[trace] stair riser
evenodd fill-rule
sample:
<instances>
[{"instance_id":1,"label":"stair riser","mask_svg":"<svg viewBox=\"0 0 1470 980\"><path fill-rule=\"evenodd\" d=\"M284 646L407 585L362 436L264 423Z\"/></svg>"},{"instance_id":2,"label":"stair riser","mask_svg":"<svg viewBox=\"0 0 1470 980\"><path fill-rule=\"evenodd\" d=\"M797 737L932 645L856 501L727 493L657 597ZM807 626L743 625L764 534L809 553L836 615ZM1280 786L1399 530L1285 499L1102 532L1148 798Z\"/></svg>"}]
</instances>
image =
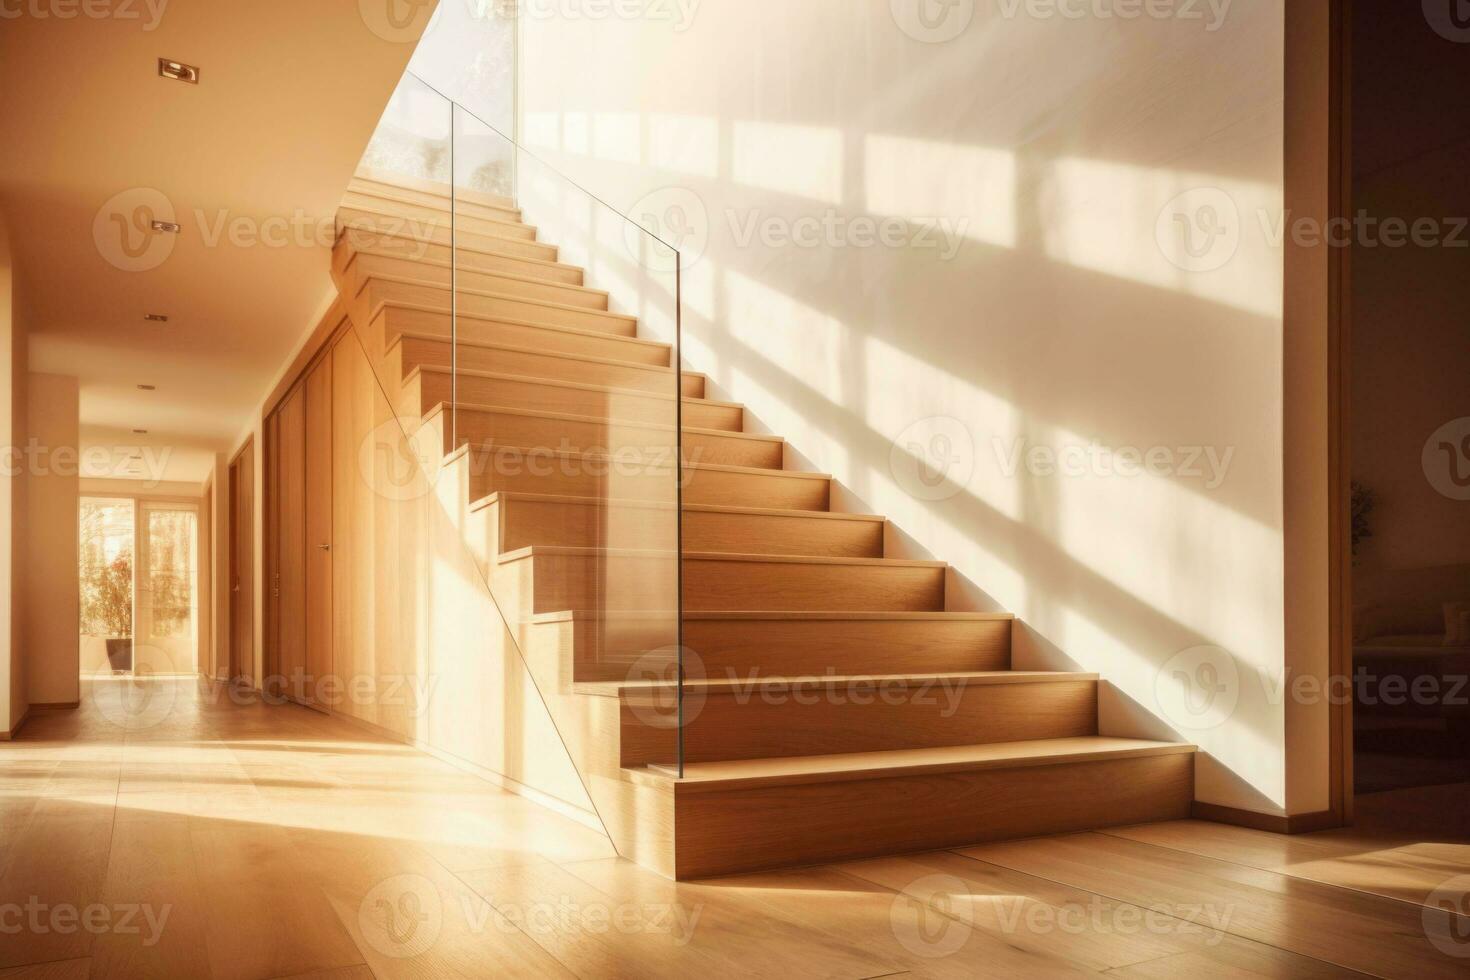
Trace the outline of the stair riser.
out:
<instances>
[{"instance_id":1,"label":"stair riser","mask_svg":"<svg viewBox=\"0 0 1470 980\"><path fill-rule=\"evenodd\" d=\"M944 569L939 567L782 563L689 559L684 562L684 608L694 610L828 610L941 611L944 601ZM673 559L662 557L541 555L521 561L534 561L534 613L579 609L647 610L668 608L675 591Z\"/></svg>"},{"instance_id":2,"label":"stair riser","mask_svg":"<svg viewBox=\"0 0 1470 980\"><path fill-rule=\"evenodd\" d=\"M636 320L601 311L548 305L542 302L510 296L480 295L460 292L457 302L458 313L468 317L503 318L608 334L613 336L632 337L636 335ZM446 314L451 310L451 297L448 288L414 283L393 282L381 279L369 279L354 284L353 288L362 285L358 293L365 303L369 315L377 311L381 303L388 302L425 307Z\"/></svg>"},{"instance_id":3,"label":"stair riser","mask_svg":"<svg viewBox=\"0 0 1470 980\"><path fill-rule=\"evenodd\" d=\"M603 294L587 291L579 287L537 279L530 281L514 276L460 269L456 272L445 266L358 251L349 261L345 270L350 280L358 284L375 277L398 277L418 280L438 286L443 290L443 300L447 301L451 281L457 282L461 300L474 295L465 291L487 292L605 312L607 308L607 297Z\"/></svg>"},{"instance_id":4,"label":"stair riser","mask_svg":"<svg viewBox=\"0 0 1470 980\"><path fill-rule=\"evenodd\" d=\"M720 620L690 619L683 624L686 647L699 653L703 675L710 678L738 678L759 675L874 675L934 672L998 671L1011 669L1011 621L883 621ZM576 679L582 681L627 681L630 669L649 647L631 625L624 624L617 635L604 636L593 622L583 627L576 653Z\"/></svg>"},{"instance_id":5,"label":"stair riser","mask_svg":"<svg viewBox=\"0 0 1470 980\"><path fill-rule=\"evenodd\" d=\"M451 214L445 209L374 197L350 191L343 198L343 205L350 208L372 210L415 221L429 222L448 227L451 221ZM475 235L488 235L512 239L535 240L536 229L517 220L513 221L479 216L461 211L454 216L454 228Z\"/></svg>"},{"instance_id":6,"label":"stair riser","mask_svg":"<svg viewBox=\"0 0 1470 980\"><path fill-rule=\"evenodd\" d=\"M573 266L539 261L519 256L459 249L409 237L385 235L375 232L348 230L338 247L351 255L365 250L402 260L448 266L452 263L461 271L501 274L532 278L569 285L584 285L584 272Z\"/></svg>"},{"instance_id":7,"label":"stair riser","mask_svg":"<svg viewBox=\"0 0 1470 980\"><path fill-rule=\"evenodd\" d=\"M591 462L546 453L529 456L517 452L475 453L469 461L472 500L498 492L509 492L654 501L672 504L676 493L670 472L656 468L614 467L605 461ZM693 469L686 471L684 495L685 503L823 510L826 506L828 481L789 476L775 471L753 474Z\"/></svg>"},{"instance_id":8,"label":"stair riser","mask_svg":"<svg viewBox=\"0 0 1470 980\"><path fill-rule=\"evenodd\" d=\"M382 186L392 191L407 189L434 195L447 200L450 192L448 185L443 182L370 168L361 168L353 176L352 183L368 186ZM514 199L475 188L458 187L452 192L460 199L498 208L513 210L518 209L518 204Z\"/></svg>"},{"instance_id":9,"label":"stair riser","mask_svg":"<svg viewBox=\"0 0 1470 980\"><path fill-rule=\"evenodd\" d=\"M850 521L823 517L778 517L687 510L683 518L683 544L686 551L701 552L842 557L882 557L882 523ZM539 501L511 498L503 506L502 551L509 552L532 546L675 548L677 541L672 509L616 503L597 505L579 502Z\"/></svg>"},{"instance_id":10,"label":"stair riser","mask_svg":"<svg viewBox=\"0 0 1470 980\"><path fill-rule=\"evenodd\" d=\"M404 187L396 187L365 180L354 179L349 185L349 192L377 198L388 198L393 203L406 202L410 204L435 210L448 214L451 200L446 196ZM460 193L453 202L456 213L491 220L516 223L522 220L520 211L514 207L492 205L468 199Z\"/></svg>"},{"instance_id":11,"label":"stair riser","mask_svg":"<svg viewBox=\"0 0 1470 980\"><path fill-rule=\"evenodd\" d=\"M631 452L656 464L668 463L672 453L672 428L658 428L620 421L611 422L550 419L479 411L461 408L456 415L457 444L488 448L499 445L530 449L542 448L577 453L621 454ZM685 431L683 439L683 456L687 463L728 465L772 469L781 468L783 445L767 441ZM450 434L446 432L445 453L457 448Z\"/></svg>"},{"instance_id":12,"label":"stair riser","mask_svg":"<svg viewBox=\"0 0 1470 980\"><path fill-rule=\"evenodd\" d=\"M1095 681L1064 681L1041 683L971 684L937 678L930 683L910 684L860 682L834 687L815 683L792 690L764 691L754 688L737 695L686 692L683 701L684 759L691 763L924 748L1097 735L1097 685ZM621 745L625 767L661 762L666 727L653 724L655 719L678 720L673 706L638 693L623 696ZM695 660L686 655L684 667L687 677Z\"/></svg>"},{"instance_id":13,"label":"stair riser","mask_svg":"<svg viewBox=\"0 0 1470 980\"><path fill-rule=\"evenodd\" d=\"M559 255L557 247L519 237L507 237L491 234L473 234L463 229L452 229L448 222L433 217L414 219L342 206L338 211L337 222L339 229L349 233L355 230L369 242L376 236L405 236L435 243L447 247L453 245L469 249L501 252L554 263Z\"/></svg>"},{"instance_id":14,"label":"stair riser","mask_svg":"<svg viewBox=\"0 0 1470 980\"><path fill-rule=\"evenodd\" d=\"M582 269L557 263L554 248L529 242L505 242L493 251L471 251L467 248L455 248L419 237L412 225L404 225L391 231L357 227L344 229L335 246L334 267L344 267L350 257L363 251L414 263L426 262L448 266L451 262L461 269L471 269L477 272L499 272L582 286Z\"/></svg>"},{"instance_id":15,"label":"stair riser","mask_svg":"<svg viewBox=\"0 0 1470 980\"><path fill-rule=\"evenodd\" d=\"M559 357L521 350L490 349L464 344L460 345L457 361L451 359L451 348L448 341L411 337L402 339L403 363L406 372L421 365L446 369L453 367L466 371L482 371L659 393L670 390L673 376L667 371L627 365L600 363L574 358ZM704 381L702 376L685 374L682 379L684 397L703 397Z\"/></svg>"},{"instance_id":16,"label":"stair riser","mask_svg":"<svg viewBox=\"0 0 1470 980\"><path fill-rule=\"evenodd\" d=\"M558 412L588 417L673 425L673 399L643 395L559 387L515 380L490 379L462 373L456 377L443 372L422 372L419 379L422 413L440 402L454 401L531 411ZM688 402L682 407L685 426L740 432L744 412L737 407Z\"/></svg>"},{"instance_id":17,"label":"stair riser","mask_svg":"<svg viewBox=\"0 0 1470 980\"><path fill-rule=\"evenodd\" d=\"M524 323L462 317L458 318L457 335L462 344L489 344L519 348L521 361L539 365L534 376L659 392L669 391L673 383L668 371L654 372L640 370L630 365L663 368L669 367L670 354L668 346L635 342L633 338L601 334L573 333L553 328ZM448 313L385 306L379 313L384 337L390 340L400 332L449 340L453 321ZM502 351L475 353L471 348L461 347L461 358L473 357L490 367L474 367L462 362L462 368L509 373L525 373L507 370L496 363L513 356ZM540 352L566 354L625 362L618 365L597 365L546 357ZM623 383L601 379L623 379ZM532 363L528 358L540 358Z\"/></svg>"},{"instance_id":18,"label":"stair riser","mask_svg":"<svg viewBox=\"0 0 1470 980\"><path fill-rule=\"evenodd\" d=\"M948 848L998 840L1082 831L1110 826L1188 818L1193 798L1194 757L1183 754L1144 758L1108 760L1052 766L910 776L850 782L761 787L726 792L678 793L674 818L677 878L688 879L903 852Z\"/></svg>"},{"instance_id":19,"label":"stair riser","mask_svg":"<svg viewBox=\"0 0 1470 980\"><path fill-rule=\"evenodd\" d=\"M781 509L825 511L829 509L831 480L823 478L813 478L795 474L776 476L763 473L754 473L695 470L688 474L684 482L684 503Z\"/></svg>"}]
</instances>

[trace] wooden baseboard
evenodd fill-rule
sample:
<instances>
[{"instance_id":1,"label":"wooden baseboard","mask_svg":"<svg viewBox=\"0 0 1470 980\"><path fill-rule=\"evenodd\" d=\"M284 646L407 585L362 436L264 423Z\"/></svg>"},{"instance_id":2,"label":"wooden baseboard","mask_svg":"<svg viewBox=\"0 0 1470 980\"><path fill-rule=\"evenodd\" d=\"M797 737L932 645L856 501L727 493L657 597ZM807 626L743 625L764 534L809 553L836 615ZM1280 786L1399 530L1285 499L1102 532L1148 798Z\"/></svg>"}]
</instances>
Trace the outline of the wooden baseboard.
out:
<instances>
[{"instance_id":1,"label":"wooden baseboard","mask_svg":"<svg viewBox=\"0 0 1470 980\"><path fill-rule=\"evenodd\" d=\"M80 700L75 701L48 703L34 703L30 705L30 710L70 710L80 708Z\"/></svg>"},{"instance_id":2,"label":"wooden baseboard","mask_svg":"<svg viewBox=\"0 0 1470 980\"><path fill-rule=\"evenodd\" d=\"M1196 801L1191 810L1194 819L1223 823L1277 834L1290 835L1313 832L1345 826L1346 822L1336 812L1329 810L1303 814L1289 815L1266 814L1227 806Z\"/></svg>"},{"instance_id":3,"label":"wooden baseboard","mask_svg":"<svg viewBox=\"0 0 1470 980\"><path fill-rule=\"evenodd\" d=\"M9 730L5 731L0 731L0 741L11 741L16 738L25 724L29 719L32 706L28 706L21 716Z\"/></svg>"},{"instance_id":4,"label":"wooden baseboard","mask_svg":"<svg viewBox=\"0 0 1470 980\"><path fill-rule=\"evenodd\" d=\"M329 711L324 713L369 733L416 749L455 768L482 779L506 791L522 797L569 818L604 836L608 830L596 814L545 793L512 778L446 752L416 738L404 735L341 712ZM317 710L308 706L306 710Z\"/></svg>"}]
</instances>

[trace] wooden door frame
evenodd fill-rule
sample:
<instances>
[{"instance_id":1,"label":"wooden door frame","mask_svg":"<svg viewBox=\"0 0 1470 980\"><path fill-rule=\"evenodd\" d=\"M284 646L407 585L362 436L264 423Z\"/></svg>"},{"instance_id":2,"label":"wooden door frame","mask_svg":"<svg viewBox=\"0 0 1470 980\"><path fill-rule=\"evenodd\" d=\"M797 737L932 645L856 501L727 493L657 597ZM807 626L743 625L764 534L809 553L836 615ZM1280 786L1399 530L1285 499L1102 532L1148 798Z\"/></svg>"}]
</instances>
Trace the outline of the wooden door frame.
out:
<instances>
[{"instance_id":1,"label":"wooden door frame","mask_svg":"<svg viewBox=\"0 0 1470 980\"><path fill-rule=\"evenodd\" d=\"M212 473L204 482L199 503L199 515L196 525L198 540L196 553L199 609L199 629L197 667L200 675L212 679L216 671L216 656L214 644L216 610L214 603L214 591L214 477Z\"/></svg>"},{"instance_id":2,"label":"wooden door frame","mask_svg":"<svg viewBox=\"0 0 1470 980\"><path fill-rule=\"evenodd\" d=\"M253 435L247 438L228 464L229 486L229 568L232 580L238 577L245 595L238 598L232 581L230 585L229 618L229 678L232 683L245 679L253 686L255 637L254 618L255 601L254 592L254 458L255 440ZM248 554L242 554L238 546L242 522L246 522L252 547ZM241 466L246 460L252 464L248 488L242 486ZM248 490L250 507L242 517L241 489ZM239 642L243 627L250 637L249 650L242 650ZM247 608L242 611L237 607L248 599ZM237 621L243 615L244 623ZM247 563L242 571L241 562Z\"/></svg>"},{"instance_id":3,"label":"wooden door frame","mask_svg":"<svg viewBox=\"0 0 1470 980\"><path fill-rule=\"evenodd\" d=\"M1285 535L1286 667L1294 674L1326 674L1317 706L1286 700L1286 776L1288 780L1288 826L1295 830L1349 824L1352 820L1352 612L1351 301L1352 234L1345 243L1325 234L1311 245L1286 238L1283 311ZM1329 230L1352 215L1352 0L1286 5L1285 215L1292 220L1315 219ZM1325 777L1326 811L1319 806Z\"/></svg>"},{"instance_id":4,"label":"wooden door frame","mask_svg":"<svg viewBox=\"0 0 1470 980\"><path fill-rule=\"evenodd\" d=\"M1286 816L1274 819L1281 830L1297 831L1349 824L1352 819L1352 616L1349 290L1352 250L1326 234L1309 243L1288 234L1284 243L1283 337L1283 515L1285 666L1287 678L1314 677L1322 682L1318 699L1285 700ZM1350 32L1352 0L1328 0L1324 3L1290 3L1285 6L1284 214L1290 222L1311 221L1328 230L1351 214Z\"/></svg>"},{"instance_id":5,"label":"wooden door frame","mask_svg":"<svg viewBox=\"0 0 1470 980\"><path fill-rule=\"evenodd\" d=\"M1351 522L1351 422L1351 276L1356 236L1349 234L1347 246L1334 249L1329 330L1329 469L1333 492L1329 519L1333 552L1330 558L1332 569L1329 648L1332 676L1347 678L1349 695L1353 693L1353 570ZM1331 57L1333 88L1330 104L1333 132L1333 217L1340 220L1354 214L1352 134L1352 0L1331 0L1333 49ZM1330 778L1331 806L1343 825L1352 823L1354 816L1354 786L1353 697L1332 705Z\"/></svg>"}]
</instances>

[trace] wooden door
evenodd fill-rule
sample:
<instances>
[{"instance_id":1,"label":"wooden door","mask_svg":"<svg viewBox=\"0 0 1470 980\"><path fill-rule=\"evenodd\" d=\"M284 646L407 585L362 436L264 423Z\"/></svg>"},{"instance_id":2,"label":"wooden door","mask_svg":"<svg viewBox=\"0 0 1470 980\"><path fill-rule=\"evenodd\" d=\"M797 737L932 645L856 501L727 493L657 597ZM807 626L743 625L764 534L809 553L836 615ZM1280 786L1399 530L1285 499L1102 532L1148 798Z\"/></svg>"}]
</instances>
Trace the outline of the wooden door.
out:
<instances>
[{"instance_id":1,"label":"wooden door","mask_svg":"<svg viewBox=\"0 0 1470 980\"><path fill-rule=\"evenodd\" d=\"M254 683L254 529L254 442L249 440L230 466L229 522L230 526L230 585L231 591L230 614L230 679Z\"/></svg>"},{"instance_id":2,"label":"wooden door","mask_svg":"<svg viewBox=\"0 0 1470 980\"><path fill-rule=\"evenodd\" d=\"M331 358L324 358L311 372L306 380L305 449L305 593L306 597L305 656L308 676L319 680L329 677L333 671L332 652L332 428L333 408ZM316 704L316 699L309 697L308 703Z\"/></svg>"},{"instance_id":3,"label":"wooden door","mask_svg":"<svg viewBox=\"0 0 1470 980\"><path fill-rule=\"evenodd\" d=\"M279 623L280 679L282 694L304 704L308 699L311 686L308 676L305 633L307 616L305 503L306 499L306 439L307 399L304 387L298 386L285 400L278 412L277 437L279 448L277 485L280 498L278 536L275 544L279 565Z\"/></svg>"}]
</instances>

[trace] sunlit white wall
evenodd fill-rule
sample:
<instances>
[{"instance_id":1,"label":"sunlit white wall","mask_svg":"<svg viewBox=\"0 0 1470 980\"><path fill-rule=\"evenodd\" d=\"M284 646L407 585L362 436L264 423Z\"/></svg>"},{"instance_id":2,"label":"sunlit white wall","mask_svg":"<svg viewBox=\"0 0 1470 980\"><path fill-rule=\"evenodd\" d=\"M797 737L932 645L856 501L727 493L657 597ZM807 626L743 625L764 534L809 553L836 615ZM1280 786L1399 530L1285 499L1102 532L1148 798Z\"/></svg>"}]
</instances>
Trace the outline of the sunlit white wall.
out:
<instances>
[{"instance_id":1,"label":"sunlit white wall","mask_svg":"<svg viewBox=\"0 0 1470 980\"><path fill-rule=\"evenodd\" d=\"M1283 0L1191 7L1205 18L1030 17L1025 4L929 4L920 20L915 0L710 0L626 7L642 17L559 15L522 18L519 66L522 135L529 147L607 202L650 223L686 251L683 296L686 359L726 396L748 404L756 426L788 437L796 464L832 473L841 483L840 506L891 518L890 555L929 554L953 563L952 607L1005 608L1018 614L1016 665L1094 669L1105 676L1104 733L1181 738L1201 745L1200 799L1270 812L1283 806L1282 316ZM1179 708L1175 680L1206 665L1233 688L1203 717ZM592 275L628 309L643 301Z\"/></svg>"}]
</instances>

